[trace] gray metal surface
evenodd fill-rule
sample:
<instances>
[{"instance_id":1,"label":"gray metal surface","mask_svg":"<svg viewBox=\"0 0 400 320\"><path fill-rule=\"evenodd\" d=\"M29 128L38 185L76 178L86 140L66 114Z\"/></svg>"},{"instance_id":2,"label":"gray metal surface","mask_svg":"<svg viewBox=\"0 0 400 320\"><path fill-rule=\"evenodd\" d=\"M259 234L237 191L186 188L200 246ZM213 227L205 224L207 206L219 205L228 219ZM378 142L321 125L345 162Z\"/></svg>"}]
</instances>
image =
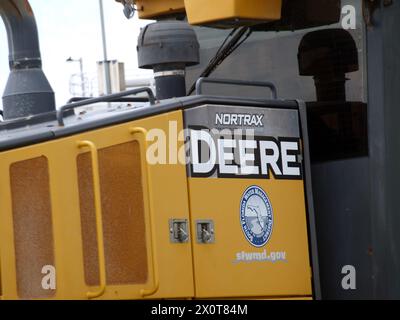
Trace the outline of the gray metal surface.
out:
<instances>
[{"instance_id":1,"label":"gray metal surface","mask_svg":"<svg viewBox=\"0 0 400 320\"><path fill-rule=\"evenodd\" d=\"M221 130L228 128L229 129L253 129L256 136L279 137L294 137L299 138L300 136L299 121L298 110L275 109L266 107L262 109L258 108L224 105L207 105L207 104L186 110L184 114L185 118L185 125L188 127L200 127L215 128ZM224 114L263 115L263 127L256 127L240 125L220 125L216 124L216 114Z\"/></svg>"},{"instance_id":2,"label":"gray metal surface","mask_svg":"<svg viewBox=\"0 0 400 320\"><path fill-rule=\"evenodd\" d=\"M322 295L322 299L369 299L374 297L372 290L373 275L372 270L371 216L372 210L370 206L371 200L369 192L370 185L369 176L369 158L359 158L357 159L312 164L312 173L313 193L315 206L317 234ZM342 280L345 275L342 274L342 268L348 265L354 266L356 270L356 290L343 290L342 285Z\"/></svg>"},{"instance_id":3,"label":"gray metal surface","mask_svg":"<svg viewBox=\"0 0 400 320\"><path fill-rule=\"evenodd\" d=\"M400 37L398 31L400 27L400 4L397 0L389 6L379 6L373 17L373 25L367 29L368 88L368 101L369 157L312 164L312 170L319 252L322 293L324 299L400 299L400 277L397 272L400 268L400 234L398 230L400 223L398 192L400 188L400 140L398 120L400 116L398 105L400 100L400 59ZM341 272L344 265L353 265L356 271L356 290L344 290L340 284L344 276Z\"/></svg>"},{"instance_id":4,"label":"gray metal surface","mask_svg":"<svg viewBox=\"0 0 400 320\"><path fill-rule=\"evenodd\" d=\"M196 85L196 95L199 95L203 94L203 88L205 83L210 84L214 84L231 85L245 87L260 87L267 88L271 91L272 97L274 100L278 99L278 95L276 86L272 82L262 81L264 82L256 81L246 81L238 80L224 79L208 78L202 77L197 80Z\"/></svg>"},{"instance_id":5,"label":"gray metal surface","mask_svg":"<svg viewBox=\"0 0 400 320\"><path fill-rule=\"evenodd\" d=\"M298 101L301 131L303 142L303 161L306 201L309 242L310 256L310 263L312 267L312 278L314 298L318 300L322 299L320 267L319 254L319 245L317 235L317 230L315 210L314 199L314 189L312 180L311 163L309 143L309 138L307 118L307 111L305 103L299 100Z\"/></svg>"},{"instance_id":6,"label":"gray metal surface","mask_svg":"<svg viewBox=\"0 0 400 320\"><path fill-rule=\"evenodd\" d=\"M399 106L400 98L400 1L394 1L391 5L377 9L373 18L374 26L368 29L368 57L369 115L370 156L369 169L370 184L369 192L371 216L373 279L373 297L384 299L400 299L400 234L398 230L400 225L399 203L400 177L400 139L399 128L400 110Z\"/></svg>"},{"instance_id":7,"label":"gray metal surface","mask_svg":"<svg viewBox=\"0 0 400 320\"><path fill-rule=\"evenodd\" d=\"M42 70L42 64L39 46L38 32L35 18L29 3L27 0L9 0L5 1L0 1L0 14L5 24L8 38L10 75L3 96L3 118L7 120L54 111L55 111L55 100L54 93Z\"/></svg>"}]
</instances>

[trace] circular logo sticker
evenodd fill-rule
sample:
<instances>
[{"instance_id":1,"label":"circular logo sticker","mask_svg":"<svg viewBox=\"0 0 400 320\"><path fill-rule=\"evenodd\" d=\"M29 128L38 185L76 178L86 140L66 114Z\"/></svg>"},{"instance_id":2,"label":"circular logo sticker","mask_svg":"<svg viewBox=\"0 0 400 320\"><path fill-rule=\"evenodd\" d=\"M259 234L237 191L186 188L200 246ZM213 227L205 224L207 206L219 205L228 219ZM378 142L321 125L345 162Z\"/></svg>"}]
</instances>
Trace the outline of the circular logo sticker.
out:
<instances>
[{"instance_id":1,"label":"circular logo sticker","mask_svg":"<svg viewBox=\"0 0 400 320\"><path fill-rule=\"evenodd\" d=\"M257 186L251 186L245 191L241 200L240 213L240 217L242 229L247 240L255 247L262 247L266 245L271 237L273 226L273 211L271 203L267 195L264 190Z\"/></svg>"}]
</instances>

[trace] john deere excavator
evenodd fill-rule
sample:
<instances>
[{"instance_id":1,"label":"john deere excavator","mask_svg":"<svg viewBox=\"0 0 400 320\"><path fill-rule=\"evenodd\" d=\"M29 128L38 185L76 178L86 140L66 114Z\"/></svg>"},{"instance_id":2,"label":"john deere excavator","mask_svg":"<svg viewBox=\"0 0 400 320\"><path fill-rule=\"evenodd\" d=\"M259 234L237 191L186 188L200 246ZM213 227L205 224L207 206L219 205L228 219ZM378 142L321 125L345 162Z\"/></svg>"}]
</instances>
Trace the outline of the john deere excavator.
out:
<instances>
[{"instance_id":1,"label":"john deere excavator","mask_svg":"<svg viewBox=\"0 0 400 320\"><path fill-rule=\"evenodd\" d=\"M400 1L373 0L118 0L126 17L131 18L137 12L139 18L155 20L142 29L138 42L138 67L154 70L156 89L142 88L89 99L77 98L56 109L53 90L42 71L38 35L34 15L27 0L2 0L0 10L8 35L10 75L3 97L2 119L0 126L0 299L319 299L400 298L400 241L397 191L400 179L400 138L398 126L400 93ZM82 111L82 107L106 104L108 108L92 112Z\"/></svg>"}]
</instances>

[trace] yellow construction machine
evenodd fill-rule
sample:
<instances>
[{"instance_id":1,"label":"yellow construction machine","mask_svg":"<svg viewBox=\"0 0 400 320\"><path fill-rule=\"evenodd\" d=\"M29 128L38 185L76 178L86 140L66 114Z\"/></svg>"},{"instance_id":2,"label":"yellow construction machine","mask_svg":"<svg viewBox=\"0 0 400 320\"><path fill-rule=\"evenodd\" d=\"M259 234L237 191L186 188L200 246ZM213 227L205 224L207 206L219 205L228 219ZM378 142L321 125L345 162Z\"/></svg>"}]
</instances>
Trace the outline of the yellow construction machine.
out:
<instances>
[{"instance_id":1,"label":"yellow construction machine","mask_svg":"<svg viewBox=\"0 0 400 320\"><path fill-rule=\"evenodd\" d=\"M394 257L386 256L384 243L391 244L393 253L400 240L383 217L394 223L399 219L392 213L392 193L399 170L394 164L398 153L390 106L398 96L399 64L390 53L382 51L382 44L396 44L389 30L400 23L393 17L400 12L400 3L384 1L373 7L364 1L316 0L119 0L127 18L138 12L139 18L157 20L143 28L138 40L139 67L154 70L156 90L141 88L90 99L77 99L59 108L55 107L54 94L42 70L36 24L27 0L5 0L0 2L0 12L8 31L11 71L3 99L3 120L0 125L0 298L5 299L297 299L383 297L399 297L398 279L391 284L383 279L385 271L391 270ZM344 266L353 266L361 283L356 289L343 285ZM107 112L79 112L81 107L108 103ZM392 170L393 176L379 172L386 163ZM374 85L370 72L375 72L382 83ZM355 9L355 29L351 29L351 8ZM393 70L385 67L383 58L392 59ZM377 56L382 58L374 65L367 63ZM371 79L369 92L365 79Z\"/></svg>"}]
</instances>

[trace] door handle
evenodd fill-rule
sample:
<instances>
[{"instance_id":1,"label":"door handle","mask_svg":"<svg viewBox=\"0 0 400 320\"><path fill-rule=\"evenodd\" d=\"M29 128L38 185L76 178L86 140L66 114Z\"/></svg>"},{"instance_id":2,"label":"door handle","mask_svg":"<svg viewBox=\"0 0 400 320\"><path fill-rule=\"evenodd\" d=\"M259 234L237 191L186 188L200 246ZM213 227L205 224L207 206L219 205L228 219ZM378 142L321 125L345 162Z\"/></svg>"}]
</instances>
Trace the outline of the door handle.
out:
<instances>
[{"instance_id":1,"label":"door handle","mask_svg":"<svg viewBox=\"0 0 400 320\"><path fill-rule=\"evenodd\" d=\"M152 181L150 173L150 169L149 165L146 160L145 172L147 188L147 196L149 212L149 216L148 219L150 227L151 251L152 270L153 278L154 283L152 288L148 289L144 289L140 290L140 295L143 297L154 295L159 289L159 281L157 252L155 236L154 220L155 222L154 214L153 201L151 201L152 190ZM130 132L133 136L135 134L139 134L143 135L143 156L146 157L148 146L146 138L147 138L147 130L140 127L130 128Z\"/></svg>"},{"instance_id":2,"label":"door handle","mask_svg":"<svg viewBox=\"0 0 400 320\"><path fill-rule=\"evenodd\" d=\"M215 242L215 230L214 221L212 220L200 220L196 221L196 231L197 235L196 236L198 245L199 244L214 244Z\"/></svg>"},{"instance_id":3,"label":"door handle","mask_svg":"<svg viewBox=\"0 0 400 320\"><path fill-rule=\"evenodd\" d=\"M105 260L104 243L103 232L102 209L101 198L100 179L99 170L98 151L94 143L90 141L78 141L78 149L88 148L90 149L91 157L92 171L93 181L94 197L95 207L96 227L96 231L98 250L99 267L100 281L100 285L98 291L92 291L87 292L88 299L92 299L97 298L104 295L106 287L106 275Z\"/></svg>"}]
</instances>

